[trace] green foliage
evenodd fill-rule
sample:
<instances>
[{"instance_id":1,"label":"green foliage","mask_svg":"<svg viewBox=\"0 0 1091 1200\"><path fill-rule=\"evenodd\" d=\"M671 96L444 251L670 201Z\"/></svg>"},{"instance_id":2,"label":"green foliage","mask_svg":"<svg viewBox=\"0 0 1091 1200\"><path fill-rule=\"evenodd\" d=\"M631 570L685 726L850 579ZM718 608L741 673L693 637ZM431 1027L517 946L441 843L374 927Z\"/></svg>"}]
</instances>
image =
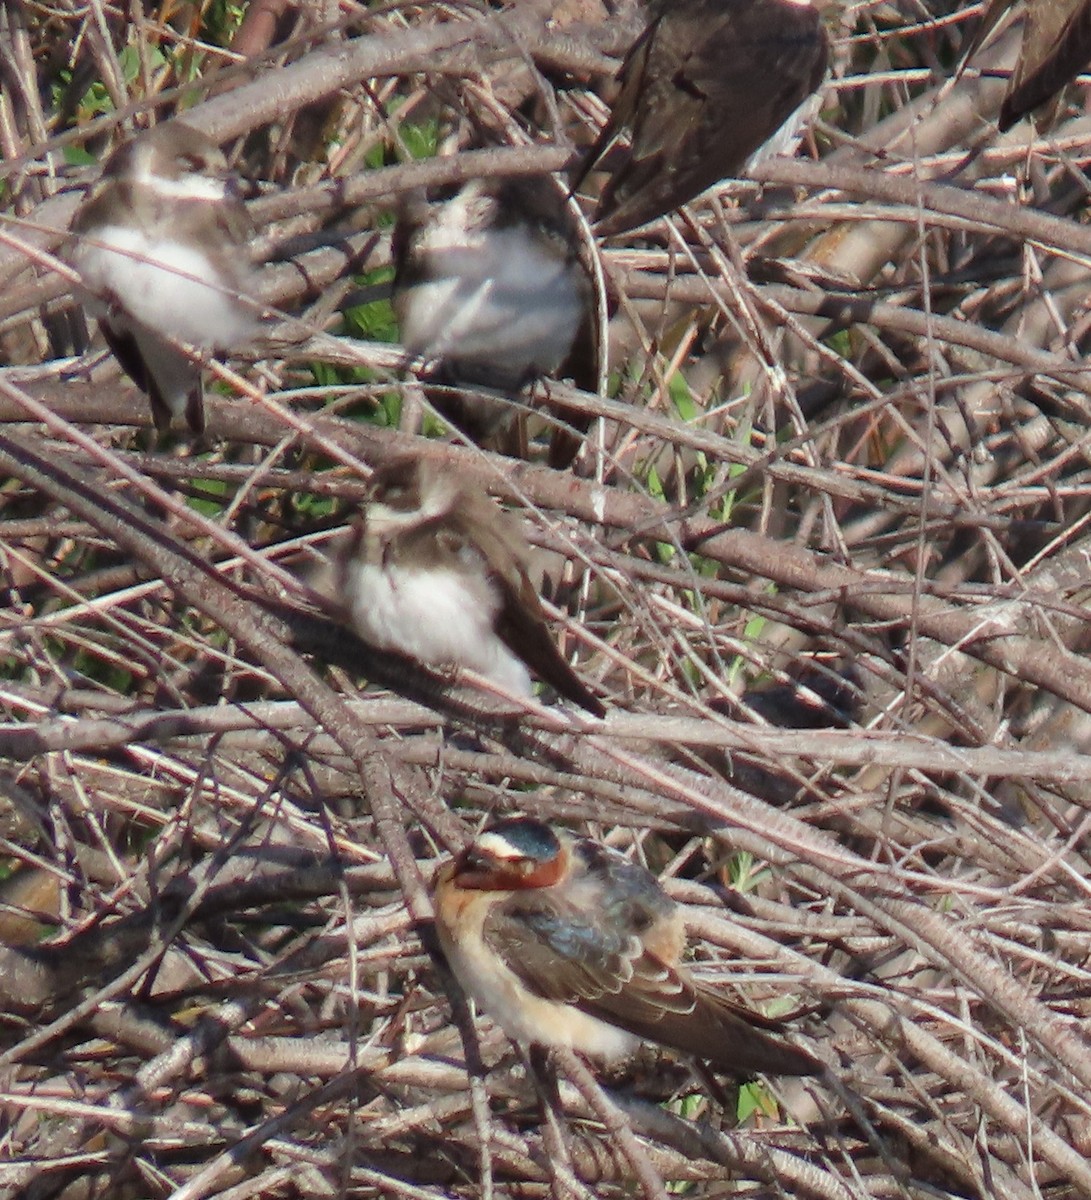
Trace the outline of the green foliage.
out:
<instances>
[{"instance_id":1,"label":"green foliage","mask_svg":"<svg viewBox=\"0 0 1091 1200\"><path fill-rule=\"evenodd\" d=\"M395 344L399 337L390 298L384 297L346 308L343 313L344 334L357 339ZM346 386L375 384L383 381L376 372L367 368L338 366L321 362L314 362L309 365L315 382L320 387L338 388ZM363 419L385 426L396 425L401 409L401 394L395 390L383 394L370 410L362 413ZM393 277L393 267L386 266L364 273L356 279L361 288L389 285Z\"/></svg>"},{"instance_id":2,"label":"green foliage","mask_svg":"<svg viewBox=\"0 0 1091 1200\"><path fill-rule=\"evenodd\" d=\"M439 146L440 124L436 117L420 122L407 122L398 128L398 147L392 146L388 140L377 141L366 150L363 157L364 165L370 169L378 169L408 158L415 161L435 157ZM389 105L389 112L392 117L403 101L396 99ZM388 224L392 218L384 215L380 220L380 225Z\"/></svg>"},{"instance_id":3,"label":"green foliage","mask_svg":"<svg viewBox=\"0 0 1091 1200\"><path fill-rule=\"evenodd\" d=\"M755 861L751 852L741 851L731 856L726 867L730 887L742 894L752 891L771 876L768 867L764 866L755 869Z\"/></svg>"},{"instance_id":4,"label":"green foliage","mask_svg":"<svg viewBox=\"0 0 1091 1200\"><path fill-rule=\"evenodd\" d=\"M687 380L681 371L676 371L668 382L668 393L678 415L683 421L692 422L698 419L701 414L701 410L695 402Z\"/></svg>"},{"instance_id":5,"label":"green foliage","mask_svg":"<svg viewBox=\"0 0 1091 1200\"><path fill-rule=\"evenodd\" d=\"M701 1092L693 1092L677 1097L665 1105L666 1109L685 1119L694 1119L699 1115L706 1103L706 1096Z\"/></svg>"},{"instance_id":6,"label":"green foliage","mask_svg":"<svg viewBox=\"0 0 1091 1200\"><path fill-rule=\"evenodd\" d=\"M75 101L76 115L76 124L83 124L97 117L112 113L115 109L114 102L103 82L99 80L92 83ZM130 86L139 79L141 68L141 52L135 45L127 45L118 52L118 59L125 83ZM73 80L72 70L65 69L59 72L51 87L54 106L60 108L64 106L64 101ZM153 70L164 67L169 61L159 46L149 44L144 47L143 56Z\"/></svg>"},{"instance_id":7,"label":"green foliage","mask_svg":"<svg viewBox=\"0 0 1091 1200\"><path fill-rule=\"evenodd\" d=\"M436 117L419 123L408 123L402 126L400 132L403 144L414 160L419 160L434 157L439 150L440 123Z\"/></svg>"},{"instance_id":8,"label":"green foliage","mask_svg":"<svg viewBox=\"0 0 1091 1200\"><path fill-rule=\"evenodd\" d=\"M366 302L346 309L343 315L345 333L353 337L374 341L393 343L398 341L397 324L389 297ZM385 266L366 273L358 278L357 282L363 287L388 284L393 280L393 267Z\"/></svg>"},{"instance_id":9,"label":"green foliage","mask_svg":"<svg viewBox=\"0 0 1091 1200\"><path fill-rule=\"evenodd\" d=\"M825 340L825 344L839 356L847 361L851 361L853 351L851 333L851 329L841 329L830 334Z\"/></svg>"},{"instance_id":10,"label":"green foliage","mask_svg":"<svg viewBox=\"0 0 1091 1200\"><path fill-rule=\"evenodd\" d=\"M208 518L215 518L222 514L228 501L228 485L226 481L209 479L203 480L197 493L189 496L187 502L189 506L202 515Z\"/></svg>"},{"instance_id":11,"label":"green foliage","mask_svg":"<svg viewBox=\"0 0 1091 1200\"><path fill-rule=\"evenodd\" d=\"M760 642L768 622L766 617L758 615L751 615L744 626L742 636L747 643L754 644ZM725 683L730 687L746 669L749 661L742 655L736 655L728 668ZM776 588L771 586L764 590L769 594L775 594Z\"/></svg>"},{"instance_id":12,"label":"green foliage","mask_svg":"<svg viewBox=\"0 0 1091 1200\"><path fill-rule=\"evenodd\" d=\"M336 506L334 498L303 490L291 494L290 499L292 510L307 522L316 523L323 521L332 514Z\"/></svg>"},{"instance_id":13,"label":"green foliage","mask_svg":"<svg viewBox=\"0 0 1091 1200\"><path fill-rule=\"evenodd\" d=\"M764 1116L774 1120L780 1120L780 1114L776 1102L764 1085L758 1082L751 1082L742 1085L739 1090L737 1109L737 1119L740 1124L755 1116Z\"/></svg>"},{"instance_id":14,"label":"green foliage","mask_svg":"<svg viewBox=\"0 0 1091 1200\"><path fill-rule=\"evenodd\" d=\"M385 393L380 397L374 420L375 423L388 428L396 428L400 422L403 403L402 393L395 391Z\"/></svg>"},{"instance_id":15,"label":"green foliage","mask_svg":"<svg viewBox=\"0 0 1091 1200\"><path fill-rule=\"evenodd\" d=\"M397 344L400 336L391 300L385 297L345 308L343 316L345 334L363 340ZM335 367L328 364L314 363L311 368L319 387L333 387L357 384L365 385L384 382L375 371L364 368ZM400 389L391 389L381 393L374 402L374 407L363 415L363 419L383 427L397 427L401 417L403 398ZM374 288L391 284L395 268L385 265L359 276L357 281L362 288ZM445 436L447 432L445 425L430 414L425 414L422 431L425 436Z\"/></svg>"},{"instance_id":16,"label":"green foliage","mask_svg":"<svg viewBox=\"0 0 1091 1200\"><path fill-rule=\"evenodd\" d=\"M67 165L74 167L85 167L93 165L98 161L95 155L88 151L84 145L68 145L63 148L63 156Z\"/></svg>"},{"instance_id":17,"label":"green foliage","mask_svg":"<svg viewBox=\"0 0 1091 1200\"><path fill-rule=\"evenodd\" d=\"M201 39L218 46L228 46L241 24L247 5L231 3L226 0L210 0L205 7L201 28Z\"/></svg>"}]
</instances>

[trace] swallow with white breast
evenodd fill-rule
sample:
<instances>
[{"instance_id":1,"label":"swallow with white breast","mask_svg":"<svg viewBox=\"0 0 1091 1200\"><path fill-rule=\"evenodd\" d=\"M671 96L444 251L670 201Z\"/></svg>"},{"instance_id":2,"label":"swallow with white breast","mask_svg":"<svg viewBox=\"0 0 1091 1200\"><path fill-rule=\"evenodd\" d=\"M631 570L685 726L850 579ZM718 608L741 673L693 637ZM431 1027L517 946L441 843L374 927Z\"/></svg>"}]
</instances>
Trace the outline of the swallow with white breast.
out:
<instances>
[{"instance_id":1,"label":"swallow with white breast","mask_svg":"<svg viewBox=\"0 0 1091 1200\"><path fill-rule=\"evenodd\" d=\"M686 939L681 909L667 897L652 874L615 851L526 817L493 823L437 874L433 896L437 939L462 988L516 1041L528 1045L567 1047L608 1063L626 1058L645 1040L688 1053L736 1076L763 1073L796 1076L819 1074L825 1068L808 1053L773 1035L781 1024L729 1002L708 986L695 981L679 966Z\"/></svg>"},{"instance_id":2,"label":"swallow with white breast","mask_svg":"<svg viewBox=\"0 0 1091 1200\"><path fill-rule=\"evenodd\" d=\"M255 306L244 299L253 288L247 244L253 236L253 228L223 153L206 135L179 121L169 121L133 138L110 154L100 178L79 207L73 221L70 263L80 273L83 304L98 320L105 339L123 369L149 397L155 426L162 432L182 418L194 435L204 432L205 420L200 368L175 342L207 350L228 351L246 342L258 328Z\"/></svg>"},{"instance_id":3,"label":"swallow with white breast","mask_svg":"<svg viewBox=\"0 0 1091 1200\"><path fill-rule=\"evenodd\" d=\"M597 382L589 275L581 260L563 185L552 178L472 180L455 190L431 198L416 192L401 208L392 241L396 265L393 299L403 345L410 354L425 360L425 377L438 383L468 386L458 397L436 391L432 400L444 415L476 441L492 437L513 418L515 409L505 398L541 378L567 374L573 376L578 386L595 391Z\"/></svg>"},{"instance_id":4,"label":"swallow with white breast","mask_svg":"<svg viewBox=\"0 0 1091 1200\"><path fill-rule=\"evenodd\" d=\"M516 520L482 492L460 485L450 468L441 471L419 459L404 458L385 464L375 472L362 516L336 564L337 591L348 620L360 637L378 648L396 651L431 667L454 665L470 668L517 695L531 695L530 669L561 695L599 717L606 715L602 702L582 683L560 652L547 627L542 604L528 572L528 546Z\"/></svg>"},{"instance_id":5,"label":"swallow with white breast","mask_svg":"<svg viewBox=\"0 0 1091 1200\"><path fill-rule=\"evenodd\" d=\"M738 175L759 154L779 151L781 142L794 137L828 65L828 41L817 10L806 0L655 0L650 23L629 51L619 72L620 92L605 126L579 168L574 187L603 161L625 131L631 136L628 151L606 185L595 211L596 233L605 237L631 230L674 210L725 178Z\"/></svg>"}]
</instances>

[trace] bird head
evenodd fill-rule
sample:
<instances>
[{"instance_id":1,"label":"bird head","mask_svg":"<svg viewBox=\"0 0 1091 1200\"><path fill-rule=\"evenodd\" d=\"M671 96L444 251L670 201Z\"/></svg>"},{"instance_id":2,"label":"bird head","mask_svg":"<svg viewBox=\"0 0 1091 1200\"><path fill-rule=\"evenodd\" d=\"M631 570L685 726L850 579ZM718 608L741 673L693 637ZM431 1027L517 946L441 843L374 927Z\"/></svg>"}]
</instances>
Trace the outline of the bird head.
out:
<instances>
[{"instance_id":1,"label":"bird head","mask_svg":"<svg viewBox=\"0 0 1091 1200\"><path fill-rule=\"evenodd\" d=\"M567 844L547 825L531 818L514 818L493 824L482 831L471 845L455 859L454 881L457 886L475 890L517 890L552 886L564 877L569 866L569 850Z\"/></svg>"},{"instance_id":2,"label":"bird head","mask_svg":"<svg viewBox=\"0 0 1091 1200\"><path fill-rule=\"evenodd\" d=\"M223 152L206 134L180 121L169 121L137 135L116 149L106 162L103 175L135 184L150 184L178 200L221 201L240 188L238 177L230 168Z\"/></svg>"}]
</instances>

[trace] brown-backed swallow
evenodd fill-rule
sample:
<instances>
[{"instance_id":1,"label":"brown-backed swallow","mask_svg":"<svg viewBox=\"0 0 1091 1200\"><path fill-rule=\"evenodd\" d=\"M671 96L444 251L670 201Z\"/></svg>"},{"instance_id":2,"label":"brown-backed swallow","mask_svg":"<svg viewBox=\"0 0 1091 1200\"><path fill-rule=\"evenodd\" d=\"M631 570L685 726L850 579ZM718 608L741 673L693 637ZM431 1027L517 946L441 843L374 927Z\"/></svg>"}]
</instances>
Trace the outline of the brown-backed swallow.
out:
<instances>
[{"instance_id":1,"label":"brown-backed swallow","mask_svg":"<svg viewBox=\"0 0 1091 1200\"><path fill-rule=\"evenodd\" d=\"M254 233L235 180L220 149L202 132L173 120L135 137L115 150L73 219L70 261L81 276L84 306L97 317L104 337L124 370L149 397L156 428L163 430L182 417L195 435L204 431L204 410L200 368L173 342L178 341L206 350L227 350L243 344L257 329L256 309L243 298L251 284L247 243Z\"/></svg>"},{"instance_id":2,"label":"brown-backed swallow","mask_svg":"<svg viewBox=\"0 0 1091 1200\"><path fill-rule=\"evenodd\" d=\"M481 832L471 846L439 870L434 887L435 922L440 945L463 989L518 1043L568 1047L609 1062L626 1057L644 1040L681 1050L736 1076L759 1072L799 1076L819 1073L823 1067L807 1053L772 1035L779 1024L730 1002L709 987L695 981L678 965L686 939L680 908L666 896L651 873L612 850L529 818L500 821Z\"/></svg>"},{"instance_id":3,"label":"brown-backed swallow","mask_svg":"<svg viewBox=\"0 0 1091 1200\"><path fill-rule=\"evenodd\" d=\"M603 190L595 215L597 233L606 237L640 226L688 202L719 181L737 175L772 140L771 150L779 149L776 136L783 130L784 141L796 133L794 116L817 89L828 66L828 41L818 13L806 0L656 0L649 25L628 52L619 73L620 91L607 123L579 169L574 187L604 159L623 131L630 133L629 150Z\"/></svg>"},{"instance_id":4,"label":"brown-backed swallow","mask_svg":"<svg viewBox=\"0 0 1091 1200\"><path fill-rule=\"evenodd\" d=\"M338 592L350 623L362 639L380 648L402 653L428 666L456 665L470 668L518 695L531 695L530 669L561 695L601 718L606 710L563 658L547 627L541 601L528 573L529 548L516 520L482 492L461 485L450 468L439 469L418 459L404 458L384 465L375 472L363 514L337 565Z\"/></svg>"},{"instance_id":5,"label":"brown-backed swallow","mask_svg":"<svg viewBox=\"0 0 1091 1200\"><path fill-rule=\"evenodd\" d=\"M596 390L590 279L579 255L577 235L566 209L565 189L552 177L533 178L473 180L432 200L416 193L402 206L392 239L396 265L393 304L405 350L425 361L427 376L437 383L475 386L500 393L496 398L468 391L457 398L436 394L435 403L448 418L477 441L494 434L514 410L503 398L546 376L574 375L578 386Z\"/></svg>"},{"instance_id":6,"label":"brown-backed swallow","mask_svg":"<svg viewBox=\"0 0 1091 1200\"><path fill-rule=\"evenodd\" d=\"M1031 0L1027 4L1022 42L1015 68L999 114L998 127L1002 133L1034 110L1047 103L1091 63L1091 0ZM987 27L997 8L1002 10L1009 5L993 1L982 20L982 25Z\"/></svg>"}]
</instances>

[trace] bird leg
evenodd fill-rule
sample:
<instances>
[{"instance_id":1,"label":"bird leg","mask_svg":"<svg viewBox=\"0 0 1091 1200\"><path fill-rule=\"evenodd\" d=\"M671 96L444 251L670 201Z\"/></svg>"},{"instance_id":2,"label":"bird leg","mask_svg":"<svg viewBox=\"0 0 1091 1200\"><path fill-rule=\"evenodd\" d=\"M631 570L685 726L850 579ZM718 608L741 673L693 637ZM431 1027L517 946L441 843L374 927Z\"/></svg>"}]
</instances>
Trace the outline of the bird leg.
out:
<instances>
[{"instance_id":1,"label":"bird leg","mask_svg":"<svg viewBox=\"0 0 1091 1200\"><path fill-rule=\"evenodd\" d=\"M553 1200L578 1200L588 1194L573 1174L571 1151L559 1117L563 1111L557 1069L548 1049L535 1044L526 1048L531 1077L539 1097L542 1122L542 1144L547 1156Z\"/></svg>"},{"instance_id":2,"label":"bird leg","mask_svg":"<svg viewBox=\"0 0 1091 1200\"><path fill-rule=\"evenodd\" d=\"M553 1063L561 1068L597 1117L602 1121L613 1145L617 1147L632 1169L645 1200L669 1200L664 1183L644 1148L640 1143L624 1113L614 1104L600 1086L584 1061L571 1049L552 1048Z\"/></svg>"}]
</instances>

